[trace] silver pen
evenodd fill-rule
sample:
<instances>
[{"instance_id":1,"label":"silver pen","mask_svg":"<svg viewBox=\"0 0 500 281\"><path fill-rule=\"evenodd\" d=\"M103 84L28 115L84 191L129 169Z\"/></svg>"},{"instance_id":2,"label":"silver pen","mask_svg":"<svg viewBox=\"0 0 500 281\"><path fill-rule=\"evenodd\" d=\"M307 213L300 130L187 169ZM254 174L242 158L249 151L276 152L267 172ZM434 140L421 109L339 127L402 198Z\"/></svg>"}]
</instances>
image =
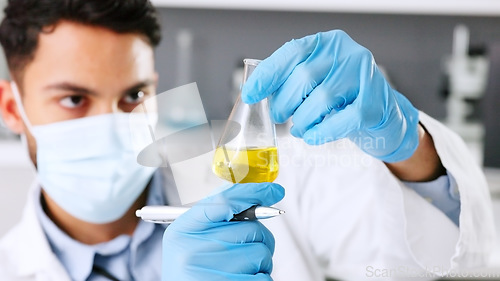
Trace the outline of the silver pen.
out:
<instances>
[{"instance_id":1,"label":"silver pen","mask_svg":"<svg viewBox=\"0 0 500 281\"><path fill-rule=\"evenodd\" d=\"M161 206L160 206L144 206L144 207L136 211L136 216L141 218L143 220L149 222L167 224L174 222L178 217L190 209L190 207ZM231 221L241 221L250 220L265 219L274 217L285 213L285 211L272 207L256 206L252 206L252 207L238 214L235 214Z\"/></svg>"}]
</instances>

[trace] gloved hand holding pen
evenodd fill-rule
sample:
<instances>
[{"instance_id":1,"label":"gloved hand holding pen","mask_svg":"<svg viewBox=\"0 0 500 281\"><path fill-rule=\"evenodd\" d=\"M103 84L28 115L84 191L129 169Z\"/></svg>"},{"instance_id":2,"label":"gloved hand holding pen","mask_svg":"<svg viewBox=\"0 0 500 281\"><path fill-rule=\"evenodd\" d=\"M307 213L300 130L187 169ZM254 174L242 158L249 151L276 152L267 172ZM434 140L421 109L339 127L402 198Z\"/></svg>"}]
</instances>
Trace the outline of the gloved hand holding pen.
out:
<instances>
[{"instance_id":1,"label":"gloved hand holding pen","mask_svg":"<svg viewBox=\"0 0 500 281\"><path fill-rule=\"evenodd\" d=\"M275 244L273 234L258 221L230 221L233 216L255 205L268 206L275 204L283 198L284 190L280 185L271 183L251 183L247 184L237 184L220 193L202 200L170 225L165 232L163 240L162 280L272 280L270 276L272 269L272 257Z\"/></svg>"},{"instance_id":2,"label":"gloved hand holding pen","mask_svg":"<svg viewBox=\"0 0 500 281\"><path fill-rule=\"evenodd\" d=\"M418 145L418 112L404 96L392 89L379 70L370 52L351 39L345 32L337 30L313 35L286 43L268 58L261 62L245 84L242 91L243 102L254 103L269 96L271 115L275 122L281 123L292 117L293 126L290 131L292 135L302 138L309 144L319 144L348 137L365 152L385 162L399 162L412 156Z\"/></svg>"}]
</instances>

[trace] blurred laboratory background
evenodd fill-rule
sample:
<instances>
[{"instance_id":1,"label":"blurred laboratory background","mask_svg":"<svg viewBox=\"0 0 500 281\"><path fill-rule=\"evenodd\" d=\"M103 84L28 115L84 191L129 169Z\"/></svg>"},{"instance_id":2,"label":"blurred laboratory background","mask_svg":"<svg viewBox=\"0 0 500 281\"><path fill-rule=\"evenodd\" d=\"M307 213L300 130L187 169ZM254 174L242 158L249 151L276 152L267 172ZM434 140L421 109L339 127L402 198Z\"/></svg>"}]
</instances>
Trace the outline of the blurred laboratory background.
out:
<instances>
[{"instance_id":1,"label":"blurred laboratory background","mask_svg":"<svg viewBox=\"0 0 500 281\"><path fill-rule=\"evenodd\" d=\"M159 8L163 30L163 40L156 52L157 68L160 76L158 93L191 82L197 82L205 109L210 120L227 118L239 88L243 58L265 58L287 41L321 31L341 29L347 32L352 38L372 51L378 64L382 66L394 88L406 95L417 108L442 121L464 138L480 165L485 167L494 203L496 222L500 224L500 133L500 86L500 2L467 0L461 1L403 1L387 0L374 2L365 0L347 1L343 4L338 1L209 1L155 0L154 4ZM25 194L33 175L28 168L27 158L17 137L10 135L0 126L0 202L3 214L8 213L8 218L1 217L0 236L18 219L25 200ZM500 269L500 249L491 262ZM1 77L7 77L3 65L0 69Z\"/></svg>"}]
</instances>

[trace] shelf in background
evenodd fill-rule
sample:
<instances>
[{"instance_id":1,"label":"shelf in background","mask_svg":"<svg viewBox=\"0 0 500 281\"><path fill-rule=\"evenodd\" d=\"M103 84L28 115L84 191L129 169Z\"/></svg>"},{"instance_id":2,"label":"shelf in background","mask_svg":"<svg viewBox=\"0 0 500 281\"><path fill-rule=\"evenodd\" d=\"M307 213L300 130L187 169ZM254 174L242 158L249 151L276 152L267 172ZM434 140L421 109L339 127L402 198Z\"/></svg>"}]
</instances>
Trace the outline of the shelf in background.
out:
<instances>
[{"instance_id":1,"label":"shelf in background","mask_svg":"<svg viewBox=\"0 0 500 281\"><path fill-rule=\"evenodd\" d=\"M446 0L438 1L432 0L410 1L382 0L378 1L362 0L344 1L336 0L330 1L316 0L304 1L300 0L276 1L263 0L243 1L236 1L216 0L212 1L198 0L152 0L153 4L158 7L183 8L214 9L258 10L277 11L331 12L370 13L405 14L428 15L454 15L477 16L500 16L500 1L496 0Z\"/></svg>"}]
</instances>

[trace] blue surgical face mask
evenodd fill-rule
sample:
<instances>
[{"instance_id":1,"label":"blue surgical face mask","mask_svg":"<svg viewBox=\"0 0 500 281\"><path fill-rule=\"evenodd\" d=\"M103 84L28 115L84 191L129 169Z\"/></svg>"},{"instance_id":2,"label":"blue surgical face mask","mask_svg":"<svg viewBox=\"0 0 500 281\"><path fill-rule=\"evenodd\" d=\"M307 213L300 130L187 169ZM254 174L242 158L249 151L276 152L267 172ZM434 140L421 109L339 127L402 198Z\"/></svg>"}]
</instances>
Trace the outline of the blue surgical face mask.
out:
<instances>
[{"instance_id":1,"label":"blue surgical face mask","mask_svg":"<svg viewBox=\"0 0 500 281\"><path fill-rule=\"evenodd\" d=\"M36 140L37 152L37 176L42 187L53 200L68 213L81 220L92 223L108 223L121 218L145 189L155 169L142 166L137 163L131 131L149 133L139 128L133 127L143 125L131 118L131 113L114 113L82 118L42 125L32 126L25 114L17 87L12 82L12 89L22 117L28 129Z\"/></svg>"}]
</instances>

